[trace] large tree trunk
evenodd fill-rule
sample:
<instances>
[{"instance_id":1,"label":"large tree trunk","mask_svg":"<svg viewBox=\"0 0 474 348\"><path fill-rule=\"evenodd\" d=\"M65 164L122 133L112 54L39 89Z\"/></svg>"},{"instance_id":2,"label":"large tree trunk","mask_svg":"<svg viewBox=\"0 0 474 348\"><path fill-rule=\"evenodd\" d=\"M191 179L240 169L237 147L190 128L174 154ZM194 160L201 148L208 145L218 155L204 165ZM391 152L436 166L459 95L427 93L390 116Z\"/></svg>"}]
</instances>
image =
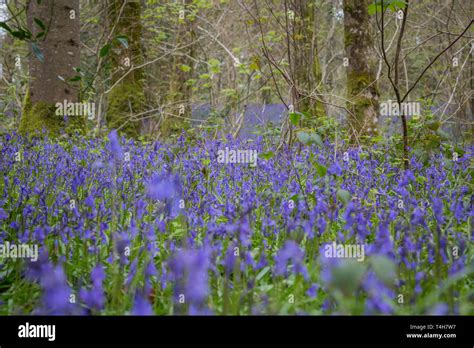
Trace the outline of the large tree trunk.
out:
<instances>
[{"instance_id":1,"label":"large tree trunk","mask_svg":"<svg viewBox=\"0 0 474 348\"><path fill-rule=\"evenodd\" d=\"M112 76L111 77L111 83L113 87L108 96L108 106L106 119L109 128L114 129L118 129L120 133L130 137L138 137L140 133L140 119L137 115L145 110L144 77L142 68L136 68L143 63L141 41L142 32L141 21L141 8L140 1L132 0L108 0L108 24L112 39L118 36L122 36L126 37L128 44L124 45L115 39L112 44L111 65Z\"/></svg>"},{"instance_id":2,"label":"large tree trunk","mask_svg":"<svg viewBox=\"0 0 474 348\"><path fill-rule=\"evenodd\" d=\"M368 7L369 0L344 0L344 40L346 56L349 60L349 64L347 68L347 90L349 102L347 107L350 112L348 119L351 130L352 137L368 136L376 134L379 109L379 94L376 81L374 43L369 20Z\"/></svg>"},{"instance_id":3,"label":"large tree trunk","mask_svg":"<svg viewBox=\"0 0 474 348\"><path fill-rule=\"evenodd\" d=\"M78 74L73 70L80 65L80 35L79 0L44 0L39 3L35 0L30 0L27 6L27 18L28 26L34 37L44 30L34 20L39 19L46 27L46 34L30 45L29 72L31 78L24 104L20 127L21 133L40 131L44 128L52 135L58 135L64 130L79 129L83 127L85 117L79 116L73 116L66 118L62 115L56 115L55 103L74 102L79 102L79 89L71 85L68 80Z\"/></svg>"},{"instance_id":4,"label":"large tree trunk","mask_svg":"<svg viewBox=\"0 0 474 348\"><path fill-rule=\"evenodd\" d=\"M324 104L319 101L322 98L315 95L320 93L318 86L322 78L322 73L319 60L316 36L315 3L305 0L295 0L291 7L294 12L293 40L292 61L296 92L296 102L295 109L299 111L309 112L312 116L323 116L325 112Z\"/></svg>"}]
</instances>

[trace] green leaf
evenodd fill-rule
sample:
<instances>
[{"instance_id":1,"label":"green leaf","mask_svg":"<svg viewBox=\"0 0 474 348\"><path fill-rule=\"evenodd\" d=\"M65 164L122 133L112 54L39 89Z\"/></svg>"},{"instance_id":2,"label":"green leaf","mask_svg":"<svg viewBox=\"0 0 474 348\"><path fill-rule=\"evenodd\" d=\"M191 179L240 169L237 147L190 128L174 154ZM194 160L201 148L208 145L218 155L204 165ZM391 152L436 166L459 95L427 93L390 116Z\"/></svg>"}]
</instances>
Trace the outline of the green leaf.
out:
<instances>
[{"instance_id":1,"label":"green leaf","mask_svg":"<svg viewBox=\"0 0 474 348\"><path fill-rule=\"evenodd\" d=\"M260 271L256 277L256 282L257 282L261 279L262 279L264 275L268 273L271 269L269 266L264 267L261 271Z\"/></svg>"},{"instance_id":2,"label":"green leaf","mask_svg":"<svg viewBox=\"0 0 474 348\"><path fill-rule=\"evenodd\" d=\"M36 57L37 57L39 61L43 63L44 61L44 56L41 50L38 45L34 42L30 44L32 45L31 46L33 51Z\"/></svg>"},{"instance_id":3,"label":"green leaf","mask_svg":"<svg viewBox=\"0 0 474 348\"><path fill-rule=\"evenodd\" d=\"M389 9L393 11L397 11L398 9L402 9L406 7L406 2L401 0L384 0L383 3L383 11ZM369 15L373 15L376 13L381 13L382 11L382 1L380 0L376 0L373 2L367 7Z\"/></svg>"},{"instance_id":4,"label":"green leaf","mask_svg":"<svg viewBox=\"0 0 474 348\"><path fill-rule=\"evenodd\" d=\"M326 175L327 171L327 167L325 167L325 166L318 163L316 163L316 171L320 177L324 177Z\"/></svg>"},{"instance_id":5,"label":"green leaf","mask_svg":"<svg viewBox=\"0 0 474 348\"><path fill-rule=\"evenodd\" d=\"M304 144L308 144L309 142L309 134L306 132L298 132L297 135L298 140L302 143Z\"/></svg>"},{"instance_id":6,"label":"green leaf","mask_svg":"<svg viewBox=\"0 0 474 348\"><path fill-rule=\"evenodd\" d=\"M180 66L180 69L184 72L189 72L191 69L191 67L187 65L183 64Z\"/></svg>"},{"instance_id":7,"label":"green leaf","mask_svg":"<svg viewBox=\"0 0 474 348\"><path fill-rule=\"evenodd\" d=\"M270 152L263 153L259 154L259 157L264 158L262 159L268 160L274 156L274 153L270 151Z\"/></svg>"},{"instance_id":8,"label":"green leaf","mask_svg":"<svg viewBox=\"0 0 474 348\"><path fill-rule=\"evenodd\" d=\"M11 34L16 38L20 40L23 40L30 39L32 35L28 30L18 29L20 30L14 31Z\"/></svg>"},{"instance_id":9,"label":"green leaf","mask_svg":"<svg viewBox=\"0 0 474 348\"><path fill-rule=\"evenodd\" d=\"M297 112L291 112L293 113L289 113L289 117L291 122L294 126L297 126L299 121L301 117L301 114Z\"/></svg>"},{"instance_id":10,"label":"green leaf","mask_svg":"<svg viewBox=\"0 0 474 348\"><path fill-rule=\"evenodd\" d=\"M219 66L211 66L209 70L211 73L216 74L221 72L221 70Z\"/></svg>"},{"instance_id":11,"label":"green leaf","mask_svg":"<svg viewBox=\"0 0 474 348\"><path fill-rule=\"evenodd\" d=\"M389 8L393 11L395 11L399 9L404 9L406 6L406 2L401 0L393 0L389 1Z\"/></svg>"},{"instance_id":12,"label":"green leaf","mask_svg":"<svg viewBox=\"0 0 474 348\"><path fill-rule=\"evenodd\" d=\"M256 62L252 62L249 66L249 69L253 71L255 71L259 70L259 67L257 63Z\"/></svg>"},{"instance_id":13,"label":"green leaf","mask_svg":"<svg viewBox=\"0 0 474 348\"><path fill-rule=\"evenodd\" d=\"M2 28L16 38L20 40L30 39L32 36L31 32L29 30L25 30L21 28L17 30L14 30L8 26L9 25L4 22L0 22L0 28Z\"/></svg>"},{"instance_id":14,"label":"green leaf","mask_svg":"<svg viewBox=\"0 0 474 348\"><path fill-rule=\"evenodd\" d=\"M349 191L342 189L338 189L336 196L339 201L343 202L344 206L345 205L351 200L351 195Z\"/></svg>"},{"instance_id":15,"label":"green leaf","mask_svg":"<svg viewBox=\"0 0 474 348\"><path fill-rule=\"evenodd\" d=\"M103 46L100 51L99 54L100 57L104 57L108 55L110 50L111 46L110 44L107 44Z\"/></svg>"},{"instance_id":16,"label":"green leaf","mask_svg":"<svg viewBox=\"0 0 474 348\"><path fill-rule=\"evenodd\" d=\"M301 198L299 194L294 194L296 195L291 196L289 200L292 200L294 202L298 202Z\"/></svg>"},{"instance_id":17,"label":"green leaf","mask_svg":"<svg viewBox=\"0 0 474 348\"><path fill-rule=\"evenodd\" d=\"M214 58L211 58L208 62L209 65L212 66L219 66L221 64L219 60Z\"/></svg>"},{"instance_id":18,"label":"green leaf","mask_svg":"<svg viewBox=\"0 0 474 348\"><path fill-rule=\"evenodd\" d=\"M34 18L34 22L44 31L46 30L46 26L44 24L39 18L35 17Z\"/></svg>"},{"instance_id":19,"label":"green leaf","mask_svg":"<svg viewBox=\"0 0 474 348\"><path fill-rule=\"evenodd\" d=\"M297 137L299 141L306 145L312 144L314 143L321 146L323 144L322 139L320 135L314 132L306 132L302 131L304 132L299 132L297 133Z\"/></svg>"},{"instance_id":20,"label":"green leaf","mask_svg":"<svg viewBox=\"0 0 474 348\"><path fill-rule=\"evenodd\" d=\"M426 177L422 176L417 176L416 178L416 182L420 184L424 184L423 183L428 181Z\"/></svg>"},{"instance_id":21,"label":"green leaf","mask_svg":"<svg viewBox=\"0 0 474 348\"><path fill-rule=\"evenodd\" d=\"M77 75L69 79L70 82L74 82L79 81L83 78L79 75Z\"/></svg>"},{"instance_id":22,"label":"green leaf","mask_svg":"<svg viewBox=\"0 0 474 348\"><path fill-rule=\"evenodd\" d=\"M272 289L273 289L274 285L272 284L266 284L262 285L257 288L256 287L257 291L263 292L265 292L263 293L268 292Z\"/></svg>"},{"instance_id":23,"label":"green leaf","mask_svg":"<svg viewBox=\"0 0 474 348\"><path fill-rule=\"evenodd\" d=\"M4 29L8 32L12 34L12 29L4 22L0 22L0 27Z\"/></svg>"},{"instance_id":24,"label":"green leaf","mask_svg":"<svg viewBox=\"0 0 474 348\"><path fill-rule=\"evenodd\" d=\"M118 36L114 38L116 39L114 40L117 40L124 48L128 49L129 46L128 39L126 36Z\"/></svg>"},{"instance_id":25,"label":"green leaf","mask_svg":"<svg viewBox=\"0 0 474 348\"><path fill-rule=\"evenodd\" d=\"M381 6L376 4L375 2L371 4L368 7L368 13L369 15L373 15L377 12L381 12L380 11Z\"/></svg>"},{"instance_id":26,"label":"green leaf","mask_svg":"<svg viewBox=\"0 0 474 348\"><path fill-rule=\"evenodd\" d=\"M317 133L313 132L311 133L310 134L310 142L312 143L316 143L318 145L322 146L323 144L323 142L321 136Z\"/></svg>"},{"instance_id":27,"label":"green leaf","mask_svg":"<svg viewBox=\"0 0 474 348\"><path fill-rule=\"evenodd\" d=\"M221 67L220 69L221 62L218 60L214 58L213 58L208 61L209 67L209 71L214 74L220 73L221 71Z\"/></svg>"}]
</instances>

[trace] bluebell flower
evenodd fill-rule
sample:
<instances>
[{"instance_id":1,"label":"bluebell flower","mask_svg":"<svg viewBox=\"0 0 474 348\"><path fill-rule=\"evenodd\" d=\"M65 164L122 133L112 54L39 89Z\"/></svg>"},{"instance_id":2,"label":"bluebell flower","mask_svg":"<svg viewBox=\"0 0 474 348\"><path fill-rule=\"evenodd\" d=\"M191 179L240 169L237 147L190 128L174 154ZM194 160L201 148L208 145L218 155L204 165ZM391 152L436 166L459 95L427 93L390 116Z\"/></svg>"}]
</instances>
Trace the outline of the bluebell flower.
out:
<instances>
[{"instance_id":1,"label":"bluebell flower","mask_svg":"<svg viewBox=\"0 0 474 348\"><path fill-rule=\"evenodd\" d=\"M288 240L285 244L279 251L275 258L275 266L274 270L276 275L288 276L288 262L293 266L293 271L297 274L301 274L306 279L308 279L308 273L305 265L304 264L304 252L300 248L296 242Z\"/></svg>"},{"instance_id":2,"label":"bluebell flower","mask_svg":"<svg viewBox=\"0 0 474 348\"><path fill-rule=\"evenodd\" d=\"M154 314L152 306L145 295L141 292L137 292L135 296L134 302L131 314L133 315L140 316L147 316L152 315Z\"/></svg>"},{"instance_id":3,"label":"bluebell flower","mask_svg":"<svg viewBox=\"0 0 474 348\"><path fill-rule=\"evenodd\" d=\"M6 213L4 209L0 208L0 220L2 220L7 219L9 215Z\"/></svg>"},{"instance_id":4,"label":"bluebell flower","mask_svg":"<svg viewBox=\"0 0 474 348\"><path fill-rule=\"evenodd\" d=\"M118 134L116 130L112 130L109 134L108 136L110 143L110 149L115 160L115 161L119 162L122 161L123 157L123 153Z\"/></svg>"}]
</instances>

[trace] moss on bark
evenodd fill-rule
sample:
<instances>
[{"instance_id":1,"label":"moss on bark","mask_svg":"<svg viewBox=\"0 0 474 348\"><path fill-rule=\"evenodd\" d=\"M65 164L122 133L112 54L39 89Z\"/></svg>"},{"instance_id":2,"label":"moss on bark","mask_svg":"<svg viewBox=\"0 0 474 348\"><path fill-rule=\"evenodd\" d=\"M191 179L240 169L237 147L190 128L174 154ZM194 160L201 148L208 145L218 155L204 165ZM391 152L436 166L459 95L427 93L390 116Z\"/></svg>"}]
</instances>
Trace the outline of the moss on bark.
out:
<instances>
[{"instance_id":1,"label":"moss on bark","mask_svg":"<svg viewBox=\"0 0 474 348\"><path fill-rule=\"evenodd\" d=\"M326 113L324 105L321 101L322 98L311 95L314 93L321 93L321 87L318 87L322 78L322 72L319 59L319 52L316 37L316 20L315 7L313 3L305 1L295 2L294 39L292 50L292 61L294 73L295 86L297 90L295 96L296 110L304 112L308 112L311 116L319 117L323 117Z\"/></svg>"},{"instance_id":2,"label":"moss on bark","mask_svg":"<svg viewBox=\"0 0 474 348\"><path fill-rule=\"evenodd\" d=\"M22 114L19 127L20 134L24 135L28 134L32 135L42 133L45 131L48 136L55 137L64 134L84 133L85 125L85 116L73 116L65 118L63 115L57 115L55 104L43 102L42 101L31 103L29 91L27 91L23 103Z\"/></svg>"},{"instance_id":3,"label":"moss on bark","mask_svg":"<svg viewBox=\"0 0 474 348\"><path fill-rule=\"evenodd\" d=\"M40 133L42 133L44 129L50 136L56 136L60 134L60 130L62 126L62 123L55 114L55 106L52 104L41 102L31 103L29 94L29 90L25 96L19 130L22 135Z\"/></svg>"},{"instance_id":4,"label":"moss on bark","mask_svg":"<svg viewBox=\"0 0 474 348\"><path fill-rule=\"evenodd\" d=\"M145 96L143 92L143 88L139 82L135 83L131 82L132 83L123 83L116 86L109 94L108 109L106 120L109 128L112 129L119 129L119 132L129 137L136 138L140 136L140 128L138 122L134 122L131 118L131 115L142 109L145 102Z\"/></svg>"},{"instance_id":5,"label":"moss on bark","mask_svg":"<svg viewBox=\"0 0 474 348\"><path fill-rule=\"evenodd\" d=\"M351 140L373 136L377 134L379 99L379 93L377 85L374 58L374 43L371 31L370 19L367 8L369 3L368 0L353 1L351 0L344 0L344 40L346 56L349 60L349 65L347 68L347 97L350 102L346 105L349 111L348 118L348 122L350 126Z\"/></svg>"},{"instance_id":6,"label":"moss on bark","mask_svg":"<svg viewBox=\"0 0 474 348\"><path fill-rule=\"evenodd\" d=\"M122 134L128 137L137 138L140 136L141 121L132 117L139 114L145 110L146 99L144 89L144 72L142 68L136 68L143 63L141 41L142 32L141 21L141 5L139 1L135 2L120 0L108 0L108 15L109 27L114 29L113 35L122 35L126 37L128 41L128 47L121 45L117 46L110 58L113 72L111 82L113 84L117 83L108 95L108 105L106 117L107 125L109 129L117 129ZM130 65L124 65L125 60L129 61ZM129 68L133 66L133 70L124 70L124 68Z\"/></svg>"}]
</instances>

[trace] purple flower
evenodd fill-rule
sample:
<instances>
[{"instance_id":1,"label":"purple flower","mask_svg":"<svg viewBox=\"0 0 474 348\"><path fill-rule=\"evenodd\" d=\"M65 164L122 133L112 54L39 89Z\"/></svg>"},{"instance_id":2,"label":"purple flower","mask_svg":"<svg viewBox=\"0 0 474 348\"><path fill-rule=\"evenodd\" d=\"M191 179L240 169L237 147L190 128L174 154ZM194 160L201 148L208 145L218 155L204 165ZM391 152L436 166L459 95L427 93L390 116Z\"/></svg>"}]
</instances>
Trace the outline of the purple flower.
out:
<instances>
[{"instance_id":1,"label":"purple flower","mask_svg":"<svg viewBox=\"0 0 474 348\"><path fill-rule=\"evenodd\" d=\"M179 212L180 206L181 191L181 187L178 176L162 175L154 174L147 184L147 196L152 199L162 201L165 205L166 213L172 217L173 217Z\"/></svg>"},{"instance_id":2,"label":"purple flower","mask_svg":"<svg viewBox=\"0 0 474 348\"><path fill-rule=\"evenodd\" d=\"M184 302L196 305L202 305L208 296L208 278L209 260L207 252L202 249L199 250L181 250L177 252L174 258L170 261L171 279L175 282L174 295L175 299L177 302L182 299L184 294Z\"/></svg>"},{"instance_id":3,"label":"purple flower","mask_svg":"<svg viewBox=\"0 0 474 348\"><path fill-rule=\"evenodd\" d=\"M437 221L440 225L444 223L443 208L443 204L442 200L437 197L434 197L432 201L432 207L435 217Z\"/></svg>"},{"instance_id":4,"label":"purple flower","mask_svg":"<svg viewBox=\"0 0 474 348\"><path fill-rule=\"evenodd\" d=\"M117 131L113 130L109 133L108 137L110 142L110 149L112 153L114 158L117 162L122 160L123 158L123 154L122 149Z\"/></svg>"},{"instance_id":5,"label":"purple flower","mask_svg":"<svg viewBox=\"0 0 474 348\"><path fill-rule=\"evenodd\" d=\"M226 275L229 276L234 270L234 266L236 261L236 257L234 251L235 244L229 244L228 248L223 261L225 272L226 270Z\"/></svg>"},{"instance_id":6,"label":"purple flower","mask_svg":"<svg viewBox=\"0 0 474 348\"><path fill-rule=\"evenodd\" d=\"M314 283L310 287L306 292L306 293L309 297L314 298L316 297L318 289L319 289L319 285Z\"/></svg>"},{"instance_id":7,"label":"purple flower","mask_svg":"<svg viewBox=\"0 0 474 348\"><path fill-rule=\"evenodd\" d=\"M175 191L175 183L171 178L157 175L154 175L150 182L148 184L147 189L148 197L158 200L163 201L167 199L173 198Z\"/></svg>"},{"instance_id":8,"label":"purple flower","mask_svg":"<svg viewBox=\"0 0 474 348\"><path fill-rule=\"evenodd\" d=\"M275 258L275 275L281 275L288 276L287 264L290 262L292 264L294 272L297 274L302 274L305 279L308 279L308 273L305 265L304 264L304 252L301 250L296 242L289 240L285 244L279 251Z\"/></svg>"},{"instance_id":9,"label":"purple flower","mask_svg":"<svg viewBox=\"0 0 474 348\"><path fill-rule=\"evenodd\" d=\"M430 310L429 309L428 315L433 315L437 316L448 315L449 313L449 308L447 304L445 303L440 303L435 306L435 307Z\"/></svg>"},{"instance_id":10,"label":"purple flower","mask_svg":"<svg viewBox=\"0 0 474 348\"><path fill-rule=\"evenodd\" d=\"M82 287L79 293L80 297L89 308L97 310L100 310L104 308L106 298L103 287L103 282L106 276L102 265L98 264L93 269L91 272L92 289L88 290Z\"/></svg>"},{"instance_id":11,"label":"purple flower","mask_svg":"<svg viewBox=\"0 0 474 348\"><path fill-rule=\"evenodd\" d=\"M4 209L0 208L0 220L2 220L7 219L9 215L6 213Z\"/></svg>"},{"instance_id":12,"label":"purple flower","mask_svg":"<svg viewBox=\"0 0 474 348\"><path fill-rule=\"evenodd\" d=\"M144 294L140 292L138 292L135 297L135 298L131 315L142 316L147 316L152 315L154 314L153 309L150 303Z\"/></svg>"},{"instance_id":13,"label":"purple flower","mask_svg":"<svg viewBox=\"0 0 474 348\"><path fill-rule=\"evenodd\" d=\"M79 292L79 296L86 306L90 308L98 311L103 309L105 304L105 295L103 289L100 287L94 287L90 290L86 290L88 289L82 288Z\"/></svg>"},{"instance_id":14,"label":"purple flower","mask_svg":"<svg viewBox=\"0 0 474 348\"><path fill-rule=\"evenodd\" d=\"M420 225L425 226L424 213L424 212L421 208L417 207L418 208L415 208L412 214L411 220L411 224L416 225Z\"/></svg>"},{"instance_id":15,"label":"purple flower","mask_svg":"<svg viewBox=\"0 0 474 348\"><path fill-rule=\"evenodd\" d=\"M40 310L40 314L55 315L73 314L75 307L70 301L70 297L72 293L71 289L67 283L66 276L62 267L60 266L55 266L49 263L44 268L40 280L40 284L43 290L42 307Z\"/></svg>"},{"instance_id":16,"label":"purple flower","mask_svg":"<svg viewBox=\"0 0 474 348\"><path fill-rule=\"evenodd\" d=\"M91 273L91 278L94 285L102 284L102 283L105 279L106 275L105 274L104 267L101 265L99 264L95 266Z\"/></svg>"}]
</instances>

